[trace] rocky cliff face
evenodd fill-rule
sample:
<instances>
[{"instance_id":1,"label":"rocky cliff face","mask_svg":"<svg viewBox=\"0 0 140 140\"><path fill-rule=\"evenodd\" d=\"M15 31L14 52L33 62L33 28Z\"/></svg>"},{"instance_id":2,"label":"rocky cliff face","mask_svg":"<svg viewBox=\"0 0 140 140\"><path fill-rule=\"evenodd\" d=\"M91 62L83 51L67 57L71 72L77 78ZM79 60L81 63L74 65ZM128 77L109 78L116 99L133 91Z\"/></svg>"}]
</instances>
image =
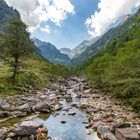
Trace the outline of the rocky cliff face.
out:
<instances>
[{"instance_id":1,"label":"rocky cliff face","mask_svg":"<svg viewBox=\"0 0 140 140\"><path fill-rule=\"evenodd\" d=\"M126 17L126 19L121 22L118 26L111 29L107 32L105 34L92 44L82 53L77 57L73 58L72 65L76 65L80 63L86 62L87 61L94 56L102 49L106 47L108 43L109 43L116 38L125 33L132 27L137 25L138 24L136 20L140 15L140 10L137 10L139 11L135 14L131 16Z\"/></svg>"},{"instance_id":2,"label":"rocky cliff face","mask_svg":"<svg viewBox=\"0 0 140 140\"><path fill-rule=\"evenodd\" d=\"M70 59L68 56L68 55L62 53L52 44L48 42L43 42L37 39L33 39L36 46L41 52L42 56L51 62L54 63L66 65L69 63Z\"/></svg>"},{"instance_id":3,"label":"rocky cliff face","mask_svg":"<svg viewBox=\"0 0 140 140\"><path fill-rule=\"evenodd\" d=\"M73 59L79 56L89 47L99 39L97 38L94 39L86 40L81 43L77 46L70 52L69 57Z\"/></svg>"},{"instance_id":4,"label":"rocky cliff face","mask_svg":"<svg viewBox=\"0 0 140 140\"><path fill-rule=\"evenodd\" d=\"M0 0L0 24L3 24L10 20L15 19L20 19L20 15L17 10L15 10L11 7L8 6L4 0Z\"/></svg>"},{"instance_id":5,"label":"rocky cliff face","mask_svg":"<svg viewBox=\"0 0 140 140\"><path fill-rule=\"evenodd\" d=\"M61 53L69 55L71 53L71 49L67 48L61 48L60 51Z\"/></svg>"}]
</instances>

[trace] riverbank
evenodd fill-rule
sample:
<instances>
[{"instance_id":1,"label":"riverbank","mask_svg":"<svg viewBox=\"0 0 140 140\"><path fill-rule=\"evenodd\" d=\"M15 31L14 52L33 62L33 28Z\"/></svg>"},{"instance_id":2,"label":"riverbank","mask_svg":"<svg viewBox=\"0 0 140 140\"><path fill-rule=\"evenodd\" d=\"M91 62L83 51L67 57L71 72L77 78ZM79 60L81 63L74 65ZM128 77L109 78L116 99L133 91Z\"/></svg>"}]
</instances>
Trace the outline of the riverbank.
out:
<instances>
[{"instance_id":1,"label":"riverbank","mask_svg":"<svg viewBox=\"0 0 140 140\"><path fill-rule=\"evenodd\" d=\"M6 97L0 98L0 109L1 107L0 115L0 126L9 127L0 129L1 134L0 136L1 140L5 140L7 138L14 140L18 138L19 140L25 138L29 140L31 136L35 138L37 134L37 130L43 122L44 128L48 129L48 136L52 137L56 137L56 135L52 134L52 130L59 132L59 129L62 135L57 136L57 139L67 140L77 140L76 136L72 139L72 135L67 138L62 136L65 131L61 131L61 128L66 129L65 124L70 124L68 131L74 129L73 123L69 123L74 117L78 119L81 114L85 114L79 122L81 126L76 129L77 132L73 133L74 134L78 134L78 128L81 132L81 137L79 137L79 140L89 140L89 135L91 140L97 140L97 137L94 137L97 131L98 135L100 135L101 139L114 140L123 140L125 136L126 138L131 136L133 138L140 140L139 132L140 134L140 118L135 113L131 112L131 108L126 107L111 97L104 94L92 88L89 83L85 78L81 77L72 77L65 81L58 84L53 84L48 88L40 90L31 91L23 95L16 96L10 97ZM56 121L61 127L54 125L47 127L48 113L51 113L51 117L55 117L52 120ZM18 124L15 122L10 123L12 118L19 118ZM43 121L39 115L41 113L45 113L45 121ZM24 132L27 128L31 129L35 130L27 134ZM25 133L24 134L18 133L22 131ZM86 137L82 139L83 135ZM1 135L3 131L3 137ZM6 122L8 122L6 126ZM76 122L79 120L77 119Z\"/></svg>"}]
</instances>

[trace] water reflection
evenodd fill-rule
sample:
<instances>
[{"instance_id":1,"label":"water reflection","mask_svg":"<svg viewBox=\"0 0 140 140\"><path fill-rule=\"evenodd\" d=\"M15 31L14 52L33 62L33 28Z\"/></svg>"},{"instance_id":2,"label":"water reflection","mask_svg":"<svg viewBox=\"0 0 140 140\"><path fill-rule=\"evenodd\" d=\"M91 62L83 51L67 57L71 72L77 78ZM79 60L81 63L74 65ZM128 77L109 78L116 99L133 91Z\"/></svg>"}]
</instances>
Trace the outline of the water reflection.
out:
<instances>
[{"instance_id":1,"label":"water reflection","mask_svg":"<svg viewBox=\"0 0 140 140\"><path fill-rule=\"evenodd\" d=\"M39 117L34 120L35 121L43 123L47 128L50 136L54 138L56 138L56 140L100 140L97 136L96 132L94 132L90 135L87 135L85 126L82 122L88 121L88 118L86 113L80 110L75 108L72 108L68 110L70 111L60 111L60 114L56 116L50 115L51 116L45 115L47 116L43 115ZM73 98L73 103L79 103L79 101L76 97L76 96L72 90L67 91L72 93L71 94ZM70 104L65 101L65 100L60 102L63 106L63 109L68 108L70 108ZM73 116L67 114L70 112L74 112L77 114ZM66 123L64 124L61 123L61 121L66 121ZM43 119L42 117L43 116Z\"/></svg>"}]
</instances>

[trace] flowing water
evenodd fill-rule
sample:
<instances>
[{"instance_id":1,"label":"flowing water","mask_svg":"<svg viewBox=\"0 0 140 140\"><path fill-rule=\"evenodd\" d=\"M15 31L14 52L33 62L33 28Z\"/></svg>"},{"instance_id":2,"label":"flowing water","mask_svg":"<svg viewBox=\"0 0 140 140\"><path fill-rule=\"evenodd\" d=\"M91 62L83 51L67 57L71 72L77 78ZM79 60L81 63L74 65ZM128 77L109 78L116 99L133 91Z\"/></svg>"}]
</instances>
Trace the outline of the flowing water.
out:
<instances>
[{"instance_id":1,"label":"flowing water","mask_svg":"<svg viewBox=\"0 0 140 140\"><path fill-rule=\"evenodd\" d=\"M70 108L70 105L70 103L69 103L64 100L59 102L63 105L63 109L69 108L69 111L61 111L60 110L59 115L55 116L52 115L48 116L43 115L43 117L41 117L41 116L33 120L39 122L40 122L44 124L44 126L46 126L48 130L49 136L56 139L57 140L99 140L98 136L97 136L96 132L91 133L93 134L88 135L86 132L86 128L84 127L87 125L82 122L88 122L88 118L87 114L79 109L73 108L75 107ZM68 92L71 94L73 103L75 103L79 104L79 100L77 99L75 94L73 90L71 88ZM68 115L69 112L74 112L77 114L73 116L72 115ZM66 121L66 123L61 123L61 121Z\"/></svg>"}]
</instances>

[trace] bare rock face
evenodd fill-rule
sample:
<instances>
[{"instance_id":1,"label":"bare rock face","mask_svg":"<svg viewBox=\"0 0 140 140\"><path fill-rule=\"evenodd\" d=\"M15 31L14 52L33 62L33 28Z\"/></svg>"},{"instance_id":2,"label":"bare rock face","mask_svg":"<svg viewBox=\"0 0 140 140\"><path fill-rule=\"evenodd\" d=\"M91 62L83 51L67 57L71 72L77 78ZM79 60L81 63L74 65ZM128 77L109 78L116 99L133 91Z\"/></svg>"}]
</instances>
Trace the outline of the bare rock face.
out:
<instances>
[{"instance_id":1,"label":"bare rock face","mask_svg":"<svg viewBox=\"0 0 140 140\"><path fill-rule=\"evenodd\" d=\"M138 129L134 128L130 127L132 128L128 128L116 129L115 133L117 138L120 140L140 140L140 137L138 133Z\"/></svg>"}]
</instances>

